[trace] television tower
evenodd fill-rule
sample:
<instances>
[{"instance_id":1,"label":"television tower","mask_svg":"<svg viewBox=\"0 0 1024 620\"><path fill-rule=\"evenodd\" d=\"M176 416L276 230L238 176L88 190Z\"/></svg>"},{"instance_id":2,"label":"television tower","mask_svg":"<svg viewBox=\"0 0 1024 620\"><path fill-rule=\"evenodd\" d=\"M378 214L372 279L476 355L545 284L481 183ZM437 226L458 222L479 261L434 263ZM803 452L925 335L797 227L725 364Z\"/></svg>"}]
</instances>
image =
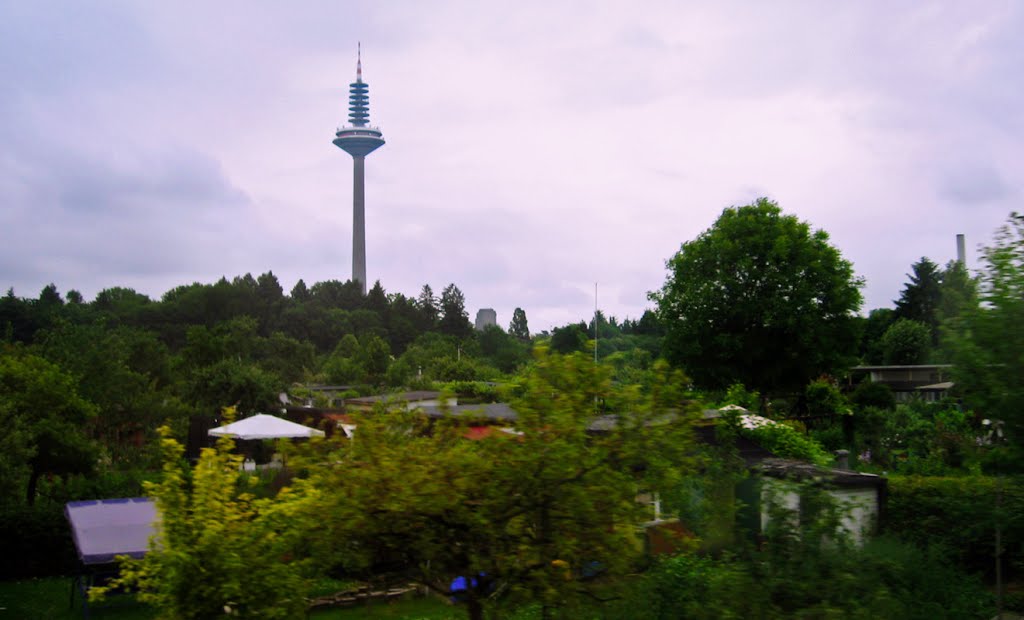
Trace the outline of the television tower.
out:
<instances>
[{"instance_id":1,"label":"television tower","mask_svg":"<svg viewBox=\"0 0 1024 620\"><path fill-rule=\"evenodd\" d=\"M357 62L356 81L350 84L349 109L349 120L350 126L338 128L333 143L353 157L354 167L352 270L352 280L360 283L364 296L367 291L365 234L364 165L365 157L385 143L380 130L369 125L369 108L368 85L362 81L361 62L361 43L357 48Z\"/></svg>"}]
</instances>

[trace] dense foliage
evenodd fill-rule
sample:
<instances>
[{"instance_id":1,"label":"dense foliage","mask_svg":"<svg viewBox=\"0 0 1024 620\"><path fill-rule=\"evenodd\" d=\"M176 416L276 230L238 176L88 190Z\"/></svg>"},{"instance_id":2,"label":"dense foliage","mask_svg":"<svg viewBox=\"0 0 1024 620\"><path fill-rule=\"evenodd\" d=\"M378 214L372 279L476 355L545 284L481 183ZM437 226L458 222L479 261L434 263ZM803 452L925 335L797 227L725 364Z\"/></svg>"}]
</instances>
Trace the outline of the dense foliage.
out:
<instances>
[{"instance_id":1,"label":"dense foliage","mask_svg":"<svg viewBox=\"0 0 1024 620\"><path fill-rule=\"evenodd\" d=\"M888 533L901 539L918 545L935 547L951 561L973 572L992 575L995 562L996 527L1001 527L1002 546L1001 551L1005 559L1004 568L1008 573L1019 575L1024 571L1024 481L1019 477L1002 478L973 475L949 477L895 476L890 479L890 496L886 526Z\"/></svg>"},{"instance_id":2,"label":"dense foliage","mask_svg":"<svg viewBox=\"0 0 1024 620\"><path fill-rule=\"evenodd\" d=\"M996 610L991 597L978 580L965 574L942 555L891 539L874 540L862 548L818 547L800 544L799 538L785 538L780 546L777 534L760 550L717 558L682 555L666 559L635 585L626 602L615 605L602 616L634 620L746 618L777 619L802 618L836 618L872 620L880 618L950 619L990 618Z\"/></svg>"},{"instance_id":3,"label":"dense foliage","mask_svg":"<svg viewBox=\"0 0 1024 620\"><path fill-rule=\"evenodd\" d=\"M669 359L683 366L699 386L722 389L737 381L767 397L782 391L799 391L815 376L849 367L857 342L855 315L860 306L862 281L855 276L852 265L828 241L828 235L791 215L784 215L777 204L762 198L753 204L725 209L713 226L688 242L668 262L669 275L662 289L652 295L666 331L664 350Z\"/></svg>"},{"instance_id":4,"label":"dense foliage","mask_svg":"<svg viewBox=\"0 0 1024 620\"><path fill-rule=\"evenodd\" d=\"M469 577L461 600L474 618L514 611L520 617L985 617L993 606L975 578L993 579L998 532L1002 575L1019 580L1024 550L1020 472L1024 458L1024 368L1024 216L1013 215L988 249L977 280L955 261L941 270L927 257L916 263L896 305L857 319L860 280L825 235L764 199L724 211L717 223L670 258L668 279L640 320L595 315L531 335L525 312L517 307L508 328L472 329L461 290L451 283L437 296L427 284L414 299L375 284L365 295L353 282L298 282L287 294L272 273L177 287L156 301L125 287L102 290L92 302L49 284L36 299L0 297L0 541L9 577L67 572L74 560L61 506L72 499L139 495L145 478L165 517L160 550L127 570L124 577L170 617L293 617L303 614L310 577L415 581L444 594L453 577ZM512 428L467 429L470 418L435 420L405 411L379 411L359 422L355 441L338 437L289 454L289 472L270 486L240 471L227 442L204 452L194 468L184 465L178 443L191 417L234 405L243 413L276 409L281 391L325 405L312 384L330 384L344 397L405 389L446 389L466 403L508 402L520 415ZM727 440L713 448L696 448L689 433L700 402L758 408L774 422L748 429L719 424L719 440L740 434L778 455L830 466L834 450L848 450L853 468L892 476L884 527L889 537L857 549L836 530L837 511L773 515L760 548L738 547L736 485L748 472ZM955 363L952 399L932 403L846 376L857 355L862 363ZM679 555L646 567L636 529L655 511L638 496L681 518L689 533L681 548L717 549L714 556ZM666 360L691 370L700 394Z\"/></svg>"},{"instance_id":5,"label":"dense foliage","mask_svg":"<svg viewBox=\"0 0 1024 620\"><path fill-rule=\"evenodd\" d=\"M275 499L257 499L245 489L240 467L243 456L232 454L233 440L222 437L215 448L205 448L194 468L182 467L183 447L169 436L169 428L163 431L163 477L159 483L146 484L146 494L155 500L160 518L153 549L142 559L122 561L121 575L108 586L91 589L90 598L101 599L110 589L121 588L137 591L139 600L153 605L166 620L200 620L231 617L281 619L301 617L306 612L311 564L300 556L309 544L298 537L305 498L295 496L286 488Z\"/></svg>"},{"instance_id":6,"label":"dense foliage","mask_svg":"<svg viewBox=\"0 0 1024 620\"><path fill-rule=\"evenodd\" d=\"M994 244L984 249L979 294L982 304L964 311L955 327L955 336L951 345L955 364L955 379L967 405L983 412L986 418L994 419L999 427L998 441L1007 450L1000 468L1024 472L1024 384L1019 380L1024 374L1024 298L1024 216L1015 213L997 233Z\"/></svg>"},{"instance_id":7,"label":"dense foliage","mask_svg":"<svg viewBox=\"0 0 1024 620\"><path fill-rule=\"evenodd\" d=\"M450 418L435 423L415 412L383 409L361 418L354 438L312 443L289 459L299 477L273 497L257 499L249 491L229 439L204 452L193 469L181 466L181 445L165 436L163 481L146 487L161 512L157 548L142 560L126 562L119 585L135 588L167 618L296 617L304 608L310 569L352 576L416 581L445 594L452 579L466 575L474 584L462 596L473 618L481 618L485 608L496 604L491 595L500 588L503 607L533 601L555 610L574 604L590 588L587 577L598 571L607 577L629 573L641 555L635 525L648 518L645 507L636 502L637 487L653 492L673 487L696 464L690 430L694 410L679 409L686 378L660 365L652 389L643 394L633 386L613 386L608 371L585 356L548 355L541 348L529 371L519 380L508 400L518 413L514 432L498 432L477 441L465 438L466 428Z\"/></svg>"}]
</instances>

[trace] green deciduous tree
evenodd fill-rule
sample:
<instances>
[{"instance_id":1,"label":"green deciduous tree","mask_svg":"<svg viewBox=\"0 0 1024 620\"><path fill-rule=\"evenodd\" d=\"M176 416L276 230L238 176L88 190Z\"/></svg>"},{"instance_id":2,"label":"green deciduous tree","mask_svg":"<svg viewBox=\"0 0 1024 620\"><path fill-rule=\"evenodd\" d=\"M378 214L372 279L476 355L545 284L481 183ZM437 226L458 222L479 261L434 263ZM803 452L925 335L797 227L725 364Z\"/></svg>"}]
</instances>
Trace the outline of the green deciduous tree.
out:
<instances>
[{"instance_id":1,"label":"green deciduous tree","mask_svg":"<svg viewBox=\"0 0 1024 620\"><path fill-rule=\"evenodd\" d=\"M802 389L812 377L844 367L852 360L856 345L855 313L861 304L861 280L854 275L852 266L829 241L826 233L783 213L776 203L763 198L750 205L726 209L712 227L682 247L668 262L669 275L661 290L651 294L667 333L664 352L671 361L682 365L699 385L720 390L738 381L766 395Z\"/></svg>"},{"instance_id":2,"label":"green deciduous tree","mask_svg":"<svg viewBox=\"0 0 1024 620\"><path fill-rule=\"evenodd\" d=\"M587 325L581 321L581 322L553 328L550 343L550 347L554 352L562 354L567 354L584 350L588 341L588 332Z\"/></svg>"},{"instance_id":3,"label":"green deciduous tree","mask_svg":"<svg viewBox=\"0 0 1024 620\"><path fill-rule=\"evenodd\" d=\"M311 302L325 308L334 308L346 310L355 310L363 307L365 297L362 292L362 287L358 281L350 280L343 282L336 280L328 280L316 283L310 288Z\"/></svg>"},{"instance_id":4,"label":"green deciduous tree","mask_svg":"<svg viewBox=\"0 0 1024 620\"><path fill-rule=\"evenodd\" d=\"M510 373L519 365L526 362L528 358L527 351L527 345L521 340L494 325L488 325L476 335L480 346L481 353L489 363L503 372Z\"/></svg>"},{"instance_id":5,"label":"green deciduous tree","mask_svg":"<svg viewBox=\"0 0 1024 620\"><path fill-rule=\"evenodd\" d=\"M918 321L900 318L891 325L882 336L880 344L884 363L894 365L909 365L922 364L928 361L932 338L932 332L926 324Z\"/></svg>"},{"instance_id":6,"label":"green deciduous tree","mask_svg":"<svg viewBox=\"0 0 1024 620\"><path fill-rule=\"evenodd\" d=\"M324 490L314 511L318 535L344 568L415 580L443 592L454 577L463 576L475 584L464 595L472 619L479 619L498 591L504 603L536 602L547 608L570 605L589 590L585 577L592 570L618 574L630 569L638 551L636 525L645 519L644 508L636 503L637 488L652 490L671 488L695 463L690 431L691 411L682 399L685 380L662 365L650 392L612 385L607 368L595 366L586 355L547 355L542 349L508 401L517 414L514 434L498 432L476 443L463 437L464 429L448 419L429 426L427 420L405 410L362 417L354 439L329 446L329 454L318 454L303 463L312 472L308 483ZM604 435L590 432L598 419L603 421ZM610 410L596 409L598 399Z\"/></svg>"},{"instance_id":7,"label":"green deciduous tree","mask_svg":"<svg viewBox=\"0 0 1024 620\"><path fill-rule=\"evenodd\" d=\"M0 341L10 343L20 342L25 343L31 342L35 333L40 327L32 311L32 307L29 301L15 296L13 288L9 288L4 296L0 300Z\"/></svg>"},{"instance_id":8,"label":"green deciduous tree","mask_svg":"<svg viewBox=\"0 0 1024 620\"><path fill-rule=\"evenodd\" d=\"M0 437L0 490L11 499L10 494L22 494L30 505L35 500L37 484L43 474L63 475L92 472L98 456L97 446L86 438L82 428L95 414L95 406L79 396L75 380L49 361L15 348L0 349L0 425L4 430Z\"/></svg>"},{"instance_id":9,"label":"green deciduous tree","mask_svg":"<svg viewBox=\"0 0 1024 620\"><path fill-rule=\"evenodd\" d=\"M870 311L867 317L861 320L859 354L861 361L867 364L883 364L883 358L881 343L882 337L895 320L895 311L889 308L878 308Z\"/></svg>"},{"instance_id":10,"label":"green deciduous tree","mask_svg":"<svg viewBox=\"0 0 1024 620\"><path fill-rule=\"evenodd\" d=\"M279 394L284 386L280 379L252 363L231 358L226 358L207 366L195 369L190 373L185 386L185 400L204 413L211 413L219 409L219 403L230 402L246 414L264 412L276 406Z\"/></svg>"},{"instance_id":11,"label":"green deciduous tree","mask_svg":"<svg viewBox=\"0 0 1024 620\"><path fill-rule=\"evenodd\" d=\"M978 304L978 284L975 278L971 277L964 265L957 261L949 261L941 275L940 298L937 313L940 323L946 323L957 320L964 312L975 308Z\"/></svg>"},{"instance_id":12,"label":"green deciduous tree","mask_svg":"<svg viewBox=\"0 0 1024 620\"><path fill-rule=\"evenodd\" d=\"M60 322L52 328L40 332L38 350L48 359L58 365L76 380L78 393L96 406L97 414L87 427L89 434L103 443L108 457L115 462L132 461L143 455L139 447L145 437L152 436L154 429L172 418L185 418L185 409L173 393L173 381L169 352L153 333L138 328L124 326L111 328L100 324L77 325Z\"/></svg>"}]
</instances>

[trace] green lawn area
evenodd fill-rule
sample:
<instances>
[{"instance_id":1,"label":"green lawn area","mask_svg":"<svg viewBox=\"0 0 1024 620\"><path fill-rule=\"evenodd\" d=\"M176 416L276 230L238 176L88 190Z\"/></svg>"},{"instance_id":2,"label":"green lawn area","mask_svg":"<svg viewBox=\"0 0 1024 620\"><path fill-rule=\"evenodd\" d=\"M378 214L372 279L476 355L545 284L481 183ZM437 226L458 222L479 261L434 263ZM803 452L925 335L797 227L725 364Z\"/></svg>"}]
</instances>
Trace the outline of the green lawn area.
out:
<instances>
[{"instance_id":1,"label":"green lawn area","mask_svg":"<svg viewBox=\"0 0 1024 620\"><path fill-rule=\"evenodd\" d=\"M12 582L0 582L0 618L35 620L51 619L58 620L82 618L81 596L76 593L74 608L70 606L71 578L46 578ZM97 604L90 606L90 618L101 619L136 620L150 619L155 616L149 608L122 597L112 597L109 603Z\"/></svg>"},{"instance_id":2,"label":"green lawn area","mask_svg":"<svg viewBox=\"0 0 1024 620\"><path fill-rule=\"evenodd\" d=\"M13 582L0 582L0 620L69 620L82 618L81 598L77 596L75 608L69 606L71 580L67 578L48 578ZM364 607L327 609L310 614L311 619L357 620L361 619L380 618L419 620L465 620L466 614L462 608L448 605L436 598L408 598L391 602L378 601ZM152 620L155 616L154 611L125 597L113 597L107 602L90 605L90 618L100 620Z\"/></svg>"}]
</instances>

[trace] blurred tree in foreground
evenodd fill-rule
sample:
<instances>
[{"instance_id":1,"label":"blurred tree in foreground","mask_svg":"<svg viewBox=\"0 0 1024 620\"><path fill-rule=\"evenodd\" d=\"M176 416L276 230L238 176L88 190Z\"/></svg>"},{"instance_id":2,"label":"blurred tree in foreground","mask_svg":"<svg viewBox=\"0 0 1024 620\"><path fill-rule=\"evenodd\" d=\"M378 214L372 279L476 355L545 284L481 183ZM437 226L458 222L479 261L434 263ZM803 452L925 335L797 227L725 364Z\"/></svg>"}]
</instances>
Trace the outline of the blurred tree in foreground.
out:
<instances>
[{"instance_id":1,"label":"blurred tree in foreground","mask_svg":"<svg viewBox=\"0 0 1024 620\"><path fill-rule=\"evenodd\" d=\"M983 417L998 420L1006 440L1006 455L1010 457L1013 469L1024 470L1024 384L1020 379L1024 374L1024 284L1024 215L1013 213L1006 224L997 231L992 245L983 249L979 289L980 306L969 305L955 326L951 344L956 385L963 395L964 402Z\"/></svg>"},{"instance_id":2,"label":"blurred tree in foreground","mask_svg":"<svg viewBox=\"0 0 1024 620\"><path fill-rule=\"evenodd\" d=\"M452 578L463 576L469 586L462 596L473 619L483 618L484 608L495 603L491 595L500 588L503 603L537 602L548 608L571 606L589 591L586 576L598 570L617 575L630 570L639 550L635 524L650 518L636 501L637 488L654 491L671 487L695 465L689 415L682 401L684 378L659 365L660 379L644 397L637 389L613 387L606 368L595 366L586 355L548 355L542 348L508 401L517 414L513 433L495 429L478 442L465 439L466 428L449 419L434 423L407 411L374 414L361 419L354 440L324 445L330 453L308 455L303 465L313 473L304 483L320 490L310 523L315 523L323 560L349 571L369 570L378 577L389 574L401 579L413 579L445 594ZM604 401L608 415L595 405ZM592 432L599 422L604 433Z\"/></svg>"}]
</instances>

